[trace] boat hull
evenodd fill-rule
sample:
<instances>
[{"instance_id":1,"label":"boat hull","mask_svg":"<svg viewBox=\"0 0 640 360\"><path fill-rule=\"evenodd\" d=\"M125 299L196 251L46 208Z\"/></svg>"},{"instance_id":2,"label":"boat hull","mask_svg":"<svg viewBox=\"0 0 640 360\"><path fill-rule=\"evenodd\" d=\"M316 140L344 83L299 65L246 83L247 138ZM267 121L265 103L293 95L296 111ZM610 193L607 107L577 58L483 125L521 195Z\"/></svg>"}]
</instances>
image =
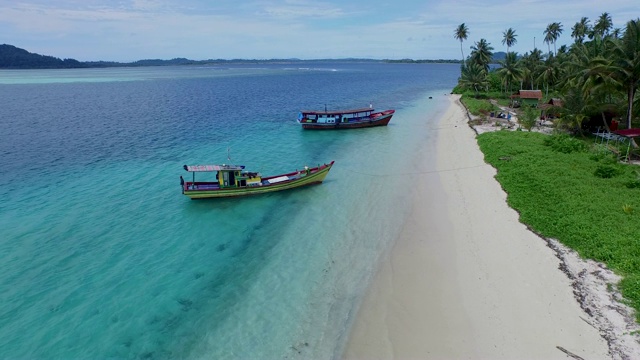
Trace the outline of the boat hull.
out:
<instances>
[{"instance_id":1,"label":"boat hull","mask_svg":"<svg viewBox=\"0 0 640 360\"><path fill-rule=\"evenodd\" d=\"M187 184L183 189L184 194L192 199L220 198L256 195L272 192L280 191L322 183L332 167L334 162L329 163L309 170L308 175L304 171L268 177L263 180L275 179L283 176L300 177L289 180L271 184L256 186L249 186L238 188L225 188L204 190L190 189Z\"/></svg>"}]
</instances>

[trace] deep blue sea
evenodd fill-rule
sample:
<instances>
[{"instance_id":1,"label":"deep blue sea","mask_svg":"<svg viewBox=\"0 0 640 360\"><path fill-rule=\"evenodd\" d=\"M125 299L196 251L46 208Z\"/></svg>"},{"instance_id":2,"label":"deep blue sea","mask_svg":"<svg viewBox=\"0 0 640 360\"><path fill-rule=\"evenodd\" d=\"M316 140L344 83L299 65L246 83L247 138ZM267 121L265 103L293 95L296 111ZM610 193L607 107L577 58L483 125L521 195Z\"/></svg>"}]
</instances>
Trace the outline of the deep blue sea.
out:
<instances>
[{"instance_id":1,"label":"deep blue sea","mask_svg":"<svg viewBox=\"0 0 640 360\"><path fill-rule=\"evenodd\" d=\"M391 64L371 62L312 62L307 65L274 64L93 69L0 71L0 358L45 359L162 359L167 358L252 359L339 358L358 306L380 258L397 237L411 200L407 191L420 147L434 136L429 126L443 109L459 74L459 64ZM334 161L335 165L322 185L245 198L192 201L180 193L179 180L183 164L241 164L266 176ZM378 110L397 109L388 127L337 131L302 130L295 120L301 109L368 107L370 103Z\"/></svg>"}]
</instances>

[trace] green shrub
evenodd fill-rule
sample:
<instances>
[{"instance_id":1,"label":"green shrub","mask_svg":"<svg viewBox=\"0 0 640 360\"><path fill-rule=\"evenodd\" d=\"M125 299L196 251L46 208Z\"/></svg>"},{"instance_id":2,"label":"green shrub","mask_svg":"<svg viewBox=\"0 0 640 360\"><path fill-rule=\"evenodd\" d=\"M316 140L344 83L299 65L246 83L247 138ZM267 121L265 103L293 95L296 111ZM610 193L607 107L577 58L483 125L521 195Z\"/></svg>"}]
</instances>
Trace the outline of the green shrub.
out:
<instances>
[{"instance_id":1,"label":"green shrub","mask_svg":"<svg viewBox=\"0 0 640 360\"><path fill-rule=\"evenodd\" d=\"M631 180L625 183L625 186L630 189L640 189L640 171L636 171L637 178L633 180Z\"/></svg>"},{"instance_id":2,"label":"green shrub","mask_svg":"<svg viewBox=\"0 0 640 360\"><path fill-rule=\"evenodd\" d=\"M617 158L613 153L609 152L605 152L598 150L594 152L593 152L591 156L590 157L591 160L605 164L615 164L619 163Z\"/></svg>"},{"instance_id":3,"label":"green shrub","mask_svg":"<svg viewBox=\"0 0 640 360\"><path fill-rule=\"evenodd\" d=\"M461 88L460 85L456 85L453 89L451 93L454 94L463 94L464 90L464 89Z\"/></svg>"},{"instance_id":4,"label":"green shrub","mask_svg":"<svg viewBox=\"0 0 640 360\"><path fill-rule=\"evenodd\" d=\"M519 116L519 122L525 129L529 131L533 128L537 121L539 115L539 111L530 106L525 106Z\"/></svg>"},{"instance_id":5,"label":"green shrub","mask_svg":"<svg viewBox=\"0 0 640 360\"><path fill-rule=\"evenodd\" d=\"M567 154L575 152L582 152L587 149L587 145L582 141L568 135L567 134L557 133L550 136L544 140L544 144L551 147L555 151Z\"/></svg>"},{"instance_id":6,"label":"green shrub","mask_svg":"<svg viewBox=\"0 0 640 360\"><path fill-rule=\"evenodd\" d=\"M632 180L627 182L626 181L625 185L627 188L634 189L640 189L640 180Z\"/></svg>"},{"instance_id":7,"label":"green shrub","mask_svg":"<svg viewBox=\"0 0 640 360\"><path fill-rule=\"evenodd\" d=\"M595 176L602 178L612 178L620 174L622 172L616 166L612 165L598 165L594 173Z\"/></svg>"},{"instance_id":8,"label":"green shrub","mask_svg":"<svg viewBox=\"0 0 640 360\"><path fill-rule=\"evenodd\" d=\"M489 84L489 92L500 93L502 90L503 85L502 84L502 80L499 74L494 70L493 70L488 73L487 80ZM494 98L496 97L492 95L490 95Z\"/></svg>"}]
</instances>

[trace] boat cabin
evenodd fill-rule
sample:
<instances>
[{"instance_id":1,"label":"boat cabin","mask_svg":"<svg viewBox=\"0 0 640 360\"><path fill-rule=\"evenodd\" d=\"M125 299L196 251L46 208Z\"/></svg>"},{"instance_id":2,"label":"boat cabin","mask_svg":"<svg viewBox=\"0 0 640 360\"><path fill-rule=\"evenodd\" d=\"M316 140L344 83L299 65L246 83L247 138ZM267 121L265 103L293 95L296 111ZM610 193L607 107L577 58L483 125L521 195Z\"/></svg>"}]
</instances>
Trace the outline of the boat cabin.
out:
<instances>
[{"instance_id":1,"label":"boat cabin","mask_svg":"<svg viewBox=\"0 0 640 360\"><path fill-rule=\"evenodd\" d=\"M247 172L243 171L246 166L240 165L224 165L183 165L185 170L192 173L192 181L186 183L185 190L205 190L227 188L235 188L251 186L258 186L262 185L261 175L256 172ZM213 181L200 181L196 182L195 176L196 172L217 172Z\"/></svg>"}]
</instances>

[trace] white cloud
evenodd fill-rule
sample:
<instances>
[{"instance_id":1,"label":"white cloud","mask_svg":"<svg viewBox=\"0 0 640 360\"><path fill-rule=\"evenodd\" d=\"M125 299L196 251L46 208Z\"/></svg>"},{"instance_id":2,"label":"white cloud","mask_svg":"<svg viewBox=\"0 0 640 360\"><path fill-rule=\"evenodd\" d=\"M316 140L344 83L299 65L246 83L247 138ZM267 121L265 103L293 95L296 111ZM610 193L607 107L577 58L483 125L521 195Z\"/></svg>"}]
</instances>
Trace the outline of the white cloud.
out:
<instances>
[{"instance_id":1,"label":"white cloud","mask_svg":"<svg viewBox=\"0 0 640 360\"><path fill-rule=\"evenodd\" d=\"M296 1L290 0L285 2L282 4L269 4L264 6L263 12L269 16L276 18L296 19L303 18L321 19L326 18L338 18L346 16L346 15L342 8L330 3L298 0Z\"/></svg>"},{"instance_id":2,"label":"white cloud","mask_svg":"<svg viewBox=\"0 0 640 360\"><path fill-rule=\"evenodd\" d=\"M501 43L503 31L510 27L516 29L518 43L511 49L522 53L532 50L535 37L537 47L546 50L542 42L544 29L550 22L561 22L565 28L557 46L571 42L570 27L584 15L593 21L603 12L610 12L616 27L622 27L627 21L637 17L636 1L624 0L606 4L600 1L563 1L536 0L498 1L485 4L475 1L430 1L406 0L401 3L378 0L355 0L350 2L297 0L261 0L239 3L232 0L217 0L213 2L202 0L135 0L115 2L96 0L81 1L39 0L24 1L17 3L0 0L0 43L7 43L43 54L87 60L131 61L146 58L162 58L185 57L195 59L222 58L301 58L354 57L389 58L460 58L460 43L453 38L453 29L464 21L470 29L470 36L463 46L468 54L468 48L481 38L487 39L497 51L505 50Z\"/></svg>"}]
</instances>

